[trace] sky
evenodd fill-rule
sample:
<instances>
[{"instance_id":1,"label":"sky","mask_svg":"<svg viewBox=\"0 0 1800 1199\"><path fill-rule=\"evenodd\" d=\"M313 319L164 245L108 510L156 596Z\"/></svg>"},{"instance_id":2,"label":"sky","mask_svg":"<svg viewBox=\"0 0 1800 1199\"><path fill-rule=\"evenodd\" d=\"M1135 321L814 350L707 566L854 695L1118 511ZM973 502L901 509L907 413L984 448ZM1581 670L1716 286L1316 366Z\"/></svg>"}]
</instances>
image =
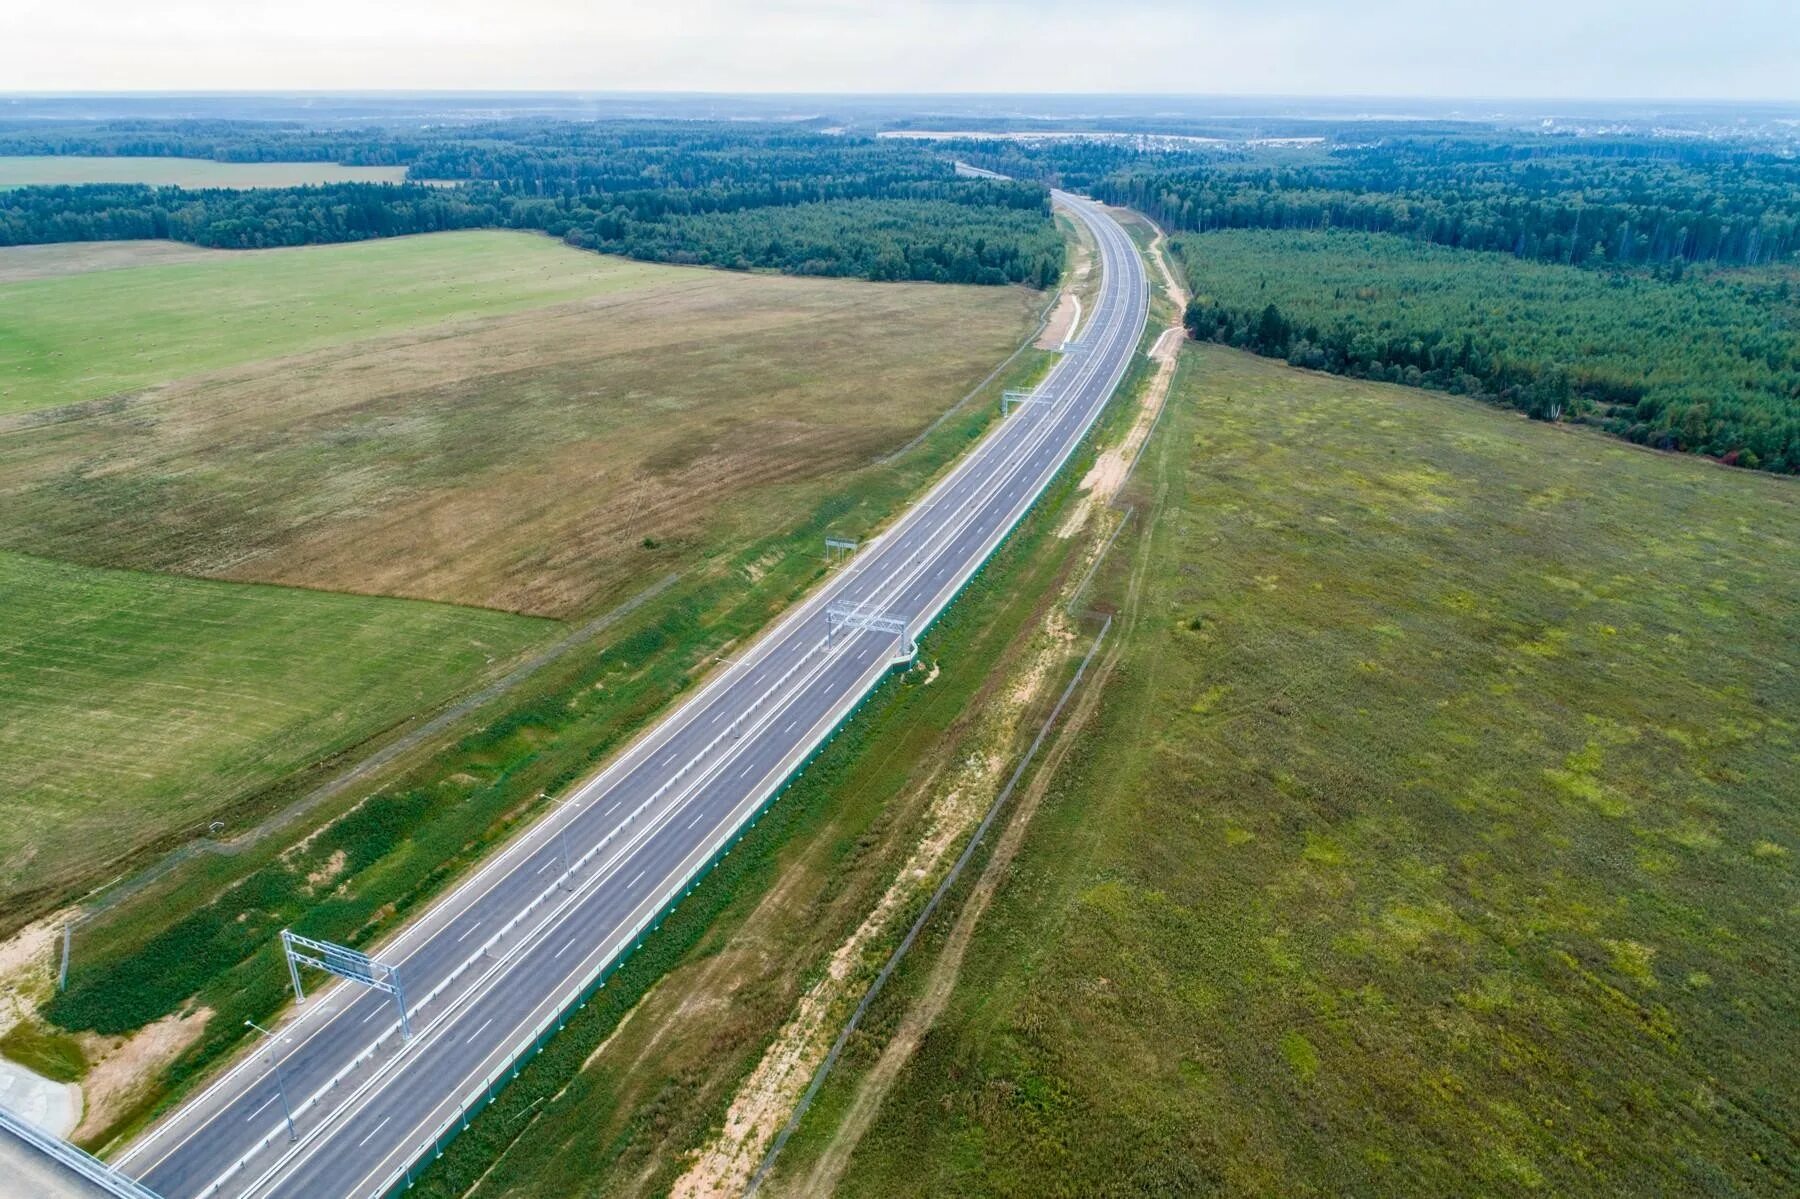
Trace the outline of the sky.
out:
<instances>
[{"instance_id":1,"label":"sky","mask_svg":"<svg viewBox=\"0 0 1800 1199\"><path fill-rule=\"evenodd\" d=\"M750 92L1053 92L1577 98L1800 99L1800 0L1086 0L384 0L0 0L0 91L245 90L648 90Z\"/></svg>"}]
</instances>

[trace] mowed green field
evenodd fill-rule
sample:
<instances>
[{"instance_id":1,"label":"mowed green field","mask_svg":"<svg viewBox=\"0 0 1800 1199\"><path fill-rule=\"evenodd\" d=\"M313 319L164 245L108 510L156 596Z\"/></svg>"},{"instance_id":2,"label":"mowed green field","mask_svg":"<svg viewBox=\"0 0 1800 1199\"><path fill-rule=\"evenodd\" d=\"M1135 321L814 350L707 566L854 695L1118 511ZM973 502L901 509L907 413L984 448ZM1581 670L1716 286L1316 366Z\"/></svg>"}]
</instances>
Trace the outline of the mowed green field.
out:
<instances>
[{"instance_id":1,"label":"mowed green field","mask_svg":"<svg viewBox=\"0 0 1800 1199\"><path fill-rule=\"evenodd\" d=\"M196 580L77 566L0 551L0 772L4 778L6 820L0 823L0 897L51 889L166 833L199 829L221 805L471 686L558 626L552 622L465 607Z\"/></svg>"},{"instance_id":2,"label":"mowed green field","mask_svg":"<svg viewBox=\"0 0 1800 1199\"><path fill-rule=\"evenodd\" d=\"M286 187L344 182L390 183L405 180L405 166L358 166L318 162L237 163L179 157L87 156L43 156L0 156L0 189L36 185L72 185L102 183L128 183L196 188Z\"/></svg>"},{"instance_id":3,"label":"mowed green field","mask_svg":"<svg viewBox=\"0 0 1800 1199\"><path fill-rule=\"evenodd\" d=\"M1791 483L1659 455L1437 395L1303 373L1228 350L1190 347L1174 398L1139 472L1147 537L1106 586L1124 607L1122 656L1082 746L1055 779L1023 852L970 947L948 1009L905 1069L847 1166L839 1195L1791 1195L1800 1189L1800 986L1800 492ZM805 1178L818 1135L795 1141L785 1177ZM891 1026L899 1010L878 1005L870 1025ZM833 1085L820 1110L842 1110L844 1091Z\"/></svg>"},{"instance_id":4,"label":"mowed green field","mask_svg":"<svg viewBox=\"0 0 1800 1199\"><path fill-rule=\"evenodd\" d=\"M470 231L293 250L246 251L128 270L91 271L0 284L0 416L114 395L198 373L459 319L490 316L625 290L673 269L579 252L543 236L505 231Z\"/></svg>"}]
</instances>

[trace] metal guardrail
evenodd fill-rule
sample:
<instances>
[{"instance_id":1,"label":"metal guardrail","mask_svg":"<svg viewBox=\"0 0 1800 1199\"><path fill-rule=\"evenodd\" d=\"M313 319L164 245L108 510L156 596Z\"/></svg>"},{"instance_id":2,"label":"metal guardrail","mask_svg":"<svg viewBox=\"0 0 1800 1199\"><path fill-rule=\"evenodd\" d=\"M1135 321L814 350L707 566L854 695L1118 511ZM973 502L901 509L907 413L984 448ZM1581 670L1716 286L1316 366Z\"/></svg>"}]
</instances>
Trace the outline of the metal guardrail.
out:
<instances>
[{"instance_id":1,"label":"metal guardrail","mask_svg":"<svg viewBox=\"0 0 1800 1199\"><path fill-rule=\"evenodd\" d=\"M84 1178L121 1199L162 1199L155 1191L123 1174L76 1146L43 1130L0 1107L0 1127Z\"/></svg>"},{"instance_id":2,"label":"metal guardrail","mask_svg":"<svg viewBox=\"0 0 1800 1199\"><path fill-rule=\"evenodd\" d=\"M499 1062L478 1085L454 1100L452 1112L435 1125L430 1134L402 1153L402 1164L392 1167L379 1183L359 1193L370 1199L396 1199L412 1187L422 1169L441 1156L448 1145L501 1092L575 1015L677 907L719 860L731 851L800 771L868 697L865 691L853 702L842 706L832 731L767 795L753 807L747 819L729 825L701 866L678 877L654 902L638 907L643 914L623 936L614 935L598 973L539 1007L545 1012L527 1034L500 1055ZM1028 504L992 535L989 550L963 572L971 579L1029 510ZM1057 475L1092 428L1106 404L1097 404L1077 437L1072 439L1046 477ZM927 625L941 612L948 599L929 614ZM1039 736L1040 742L1055 718L1054 712ZM1089 660L1105 634L1104 628L1089 653ZM1109 400L1120 379L1110 379ZM1070 693L1081 680L1079 671L1069 689ZM1070 698L1066 692L1057 710Z\"/></svg>"},{"instance_id":3,"label":"metal guardrail","mask_svg":"<svg viewBox=\"0 0 1800 1199\"><path fill-rule=\"evenodd\" d=\"M449 1142L502 1090L593 995L660 924L720 858L725 856L836 730L867 698L868 690L862 688L830 714L834 725L759 802L749 805L743 816L727 823L699 866L678 876L658 896L636 909L641 914L626 933L611 938L597 970L585 982L573 984L533 1009L543 1013L523 1036L499 1053L498 1062L479 1083L460 1096L446 1097L447 1115L416 1143L401 1151L400 1161L372 1188L359 1188L359 1193L372 1196L395 1195L411 1187L421 1169L442 1153ZM623 822L564 870L572 874L601 852L640 815L649 811L669 789L679 785L695 765L703 761L718 742L739 732L739 725L768 718L761 710L782 691L793 675L807 668L813 656L810 652L753 700L745 711L644 800ZM560 885L549 887L495 933L415 1006L422 1009L489 953L510 932L558 892ZM1010 521L990 535L984 553L958 573L964 576L948 595L941 592L924 621L928 625L982 567L1032 505L1019 507ZM347 1079L356 1068L376 1056L389 1034L383 1034L300 1106L302 1111ZM1063 450L1045 477L1059 473L1106 406L1096 404L1080 431ZM247 1154L207 1189L210 1195L247 1164ZM283 1165L279 1162L251 1184L253 1190L267 1182ZM375 1084L384 1069L355 1089L358 1096ZM1125 368L1122 362L1106 388L1110 396ZM451 1015L447 1010L426 1032ZM872 606L865 601L854 606L860 610ZM265 1148L275 1133L256 1147ZM490 970L501 969L500 963L491 963ZM961 529L960 522L945 528Z\"/></svg>"}]
</instances>

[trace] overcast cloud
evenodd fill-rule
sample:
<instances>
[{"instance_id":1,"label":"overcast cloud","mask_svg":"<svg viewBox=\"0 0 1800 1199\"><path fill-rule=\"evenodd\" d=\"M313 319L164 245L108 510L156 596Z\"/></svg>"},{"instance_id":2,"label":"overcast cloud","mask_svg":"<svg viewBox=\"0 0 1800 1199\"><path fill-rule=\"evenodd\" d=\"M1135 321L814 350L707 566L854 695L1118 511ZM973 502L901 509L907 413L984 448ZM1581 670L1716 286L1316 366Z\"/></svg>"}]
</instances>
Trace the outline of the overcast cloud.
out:
<instances>
[{"instance_id":1,"label":"overcast cloud","mask_svg":"<svg viewBox=\"0 0 1800 1199\"><path fill-rule=\"evenodd\" d=\"M881 3L829 0L288 0L0 0L0 90L528 89L533 90L1162 92L1530 97L1800 99L1800 0L1263 0L969 0L887 0Z\"/></svg>"}]
</instances>

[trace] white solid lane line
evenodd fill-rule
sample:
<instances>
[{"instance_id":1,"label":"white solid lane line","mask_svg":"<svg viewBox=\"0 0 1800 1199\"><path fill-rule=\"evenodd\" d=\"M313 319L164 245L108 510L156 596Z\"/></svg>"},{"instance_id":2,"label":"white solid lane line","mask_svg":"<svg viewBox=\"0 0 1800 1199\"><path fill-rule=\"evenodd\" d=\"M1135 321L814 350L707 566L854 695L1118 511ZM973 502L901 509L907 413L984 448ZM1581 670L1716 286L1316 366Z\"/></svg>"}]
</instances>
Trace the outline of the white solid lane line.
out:
<instances>
[{"instance_id":1,"label":"white solid lane line","mask_svg":"<svg viewBox=\"0 0 1800 1199\"><path fill-rule=\"evenodd\" d=\"M963 528L959 533L947 525L942 529L943 534L950 537L950 541L942 549L959 550L969 545L972 541L985 543L987 538L983 535L1003 524L1011 523L1006 520L1009 516L1016 520L1016 514L1009 512L987 512L973 524L965 523ZM1091 408L1097 412L1099 405L1094 403L1093 399L1077 399L1070 407L1070 411L1054 424L1059 436L1066 434L1068 430L1083 425L1082 416L1089 416L1087 423L1091 424L1091 415L1085 410ZM1029 466L1035 477L1042 465L1053 459L1047 459L1037 449L1042 448L1052 449L1057 447L1034 447L1019 460L1019 470ZM1001 496L1015 496L1019 493L1021 480L1014 475L1011 488L999 492L999 496L993 491L987 491L985 487L977 489L983 491L991 499ZM967 492L976 481L971 475L965 475L957 488L957 492ZM641 883L647 874L647 870L639 872L628 886L634 887ZM1088 381L1084 377L1071 391L1078 392L1085 390L1088 386ZM913 575L914 580L923 583L924 570L930 570L931 566L925 566ZM934 533L924 539L927 546L932 545L940 540L938 533ZM817 649L808 645L803 656L810 659ZM928 554L916 555L915 559L922 556L928 560L937 556L938 551L934 550ZM622 806L622 801L617 801L607 810L609 814ZM797 721L790 720L784 732L791 732ZM1002 455L1002 449L996 448L991 450L991 454L996 457ZM724 716L722 711L715 713L713 724L717 722ZM922 526L917 526L908 533L913 534L924 531ZM1124 321L1116 322L1121 334L1125 331ZM686 727L697 735L698 731L690 722ZM1005 438L993 444L1000 446L1005 444ZM595 787L601 780L596 780L594 784L588 784L589 788ZM572 941L563 948L573 947L576 942ZM873 565L874 561L872 556L866 564ZM544 869L557 863L551 862L545 865ZM939 574L946 573L940 564ZM668 756L671 760L675 756L672 751ZM899 544L903 547L908 543L903 541ZM1094 379L1099 382L1099 376L1095 375ZM1077 412L1077 403L1082 410ZM952 519L952 525L959 523ZM385 1118L381 1124L389 1122ZM853 567L852 575L857 574ZM370 1016L377 1014L372 1010ZM366 1145L368 1137L362 1142ZM756 706L763 702L759 699ZM1050 422L1038 422L1042 425ZM694 824L700 822L697 817ZM1029 423L1024 427L1031 428ZM746 766L746 774L750 768ZM1011 451L1005 451L1009 456ZM941 506L937 511L942 512ZM1109 294L1109 303L1112 298Z\"/></svg>"}]
</instances>

